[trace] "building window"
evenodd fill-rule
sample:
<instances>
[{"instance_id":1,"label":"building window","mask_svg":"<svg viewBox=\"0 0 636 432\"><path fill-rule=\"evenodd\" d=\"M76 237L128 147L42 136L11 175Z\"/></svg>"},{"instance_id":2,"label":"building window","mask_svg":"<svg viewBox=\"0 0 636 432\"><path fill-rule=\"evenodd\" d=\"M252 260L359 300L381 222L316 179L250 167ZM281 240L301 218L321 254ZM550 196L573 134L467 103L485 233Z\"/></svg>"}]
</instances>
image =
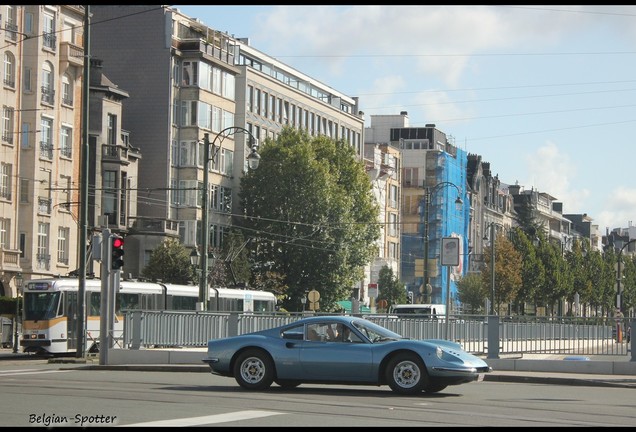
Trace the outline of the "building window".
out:
<instances>
[{"instance_id":1,"label":"building window","mask_svg":"<svg viewBox=\"0 0 636 432\"><path fill-rule=\"evenodd\" d=\"M6 38L14 42L17 40L17 35L16 12L16 7L9 5L7 8L7 17L5 25L6 33Z\"/></svg>"},{"instance_id":2,"label":"building window","mask_svg":"<svg viewBox=\"0 0 636 432\"><path fill-rule=\"evenodd\" d=\"M42 67L42 85L41 89L42 93L41 100L43 104L53 105L55 100L55 92L53 68L50 62L46 61Z\"/></svg>"},{"instance_id":3,"label":"building window","mask_svg":"<svg viewBox=\"0 0 636 432\"><path fill-rule=\"evenodd\" d=\"M11 200L12 178L12 165L2 162L0 165L0 198L7 200Z\"/></svg>"},{"instance_id":4,"label":"building window","mask_svg":"<svg viewBox=\"0 0 636 432\"><path fill-rule=\"evenodd\" d=\"M11 52L6 52L4 56L4 76L3 81L4 85L11 88L15 88L15 58Z\"/></svg>"},{"instance_id":5,"label":"building window","mask_svg":"<svg viewBox=\"0 0 636 432\"><path fill-rule=\"evenodd\" d=\"M117 116L113 114L108 114L107 135L107 144L112 145L117 145Z\"/></svg>"},{"instance_id":6,"label":"building window","mask_svg":"<svg viewBox=\"0 0 636 432\"><path fill-rule=\"evenodd\" d=\"M179 166L185 167L188 166L197 166L198 159L197 156L197 149L198 145L197 141L182 141L180 147L180 153ZM203 160L201 155L201 162Z\"/></svg>"},{"instance_id":7,"label":"building window","mask_svg":"<svg viewBox=\"0 0 636 432\"><path fill-rule=\"evenodd\" d=\"M59 227L58 230L57 253L57 262L64 265L69 265L69 239L70 229L65 227Z\"/></svg>"},{"instance_id":8,"label":"building window","mask_svg":"<svg viewBox=\"0 0 636 432\"><path fill-rule=\"evenodd\" d=\"M64 210L70 211L71 201L71 177L69 176L62 175L60 181L63 188L61 191L61 198L62 202L60 204L60 208Z\"/></svg>"},{"instance_id":9,"label":"building window","mask_svg":"<svg viewBox=\"0 0 636 432\"><path fill-rule=\"evenodd\" d=\"M10 228L11 220L7 218L0 218L0 248L8 249L10 246L9 242Z\"/></svg>"},{"instance_id":10,"label":"building window","mask_svg":"<svg viewBox=\"0 0 636 432\"><path fill-rule=\"evenodd\" d=\"M65 74L62 78L62 103L69 106L73 106L73 91L72 82L68 75Z\"/></svg>"},{"instance_id":11,"label":"building window","mask_svg":"<svg viewBox=\"0 0 636 432\"><path fill-rule=\"evenodd\" d=\"M53 150L52 129L53 125L52 124L53 120L49 118L42 117L41 122L41 132L40 149L40 157L51 160L53 159Z\"/></svg>"},{"instance_id":12,"label":"building window","mask_svg":"<svg viewBox=\"0 0 636 432\"><path fill-rule=\"evenodd\" d=\"M22 77L23 90L26 92L31 92L32 90L32 68L28 67L25 66L23 70L23 79Z\"/></svg>"},{"instance_id":13,"label":"building window","mask_svg":"<svg viewBox=\"0 0 636 432\"><path fill-rule=\"evenodd\" d=\"M22 125L21 138L21 145L23 149L29 149L31 148L30 143L30 124L28 123L23 123Z\"/></svg>"},{"instance_id":14,"label":"building window","mask_svg":"<svg viewBox=\"0 0 636 432\"><path fill-rule=\"evenodd\" d=\"M43 269L48 270L50 266L49 244L49 233L50 225L47 223L41 223L41 221L38 225L38 229L37 252L36 256L37 264L37 269Z\"/></svg>"},{"instance_id":15,"label":"building window","mask_svg":"<svg viewBox=\"0 0 636 432\"><path fill-rule=\"evenodd\" d=\"M30 36L33 35L33 28L34 17L33 13L29 12L25 12L24 23L24 30L25 34Z\"/></svg>"},{"instance_id":16,"label":"building window","mask_svg":"<svg viewBox=\"0 0 636 432\"><path fill-rule=\"evenodd\" d=\"M55 50L57 38L55 30L55 16L50 14L45 13L43 16L43 46L48 49Z\"/></svg>"},{"instance_id":17,"label":"building window","mask_svg":"<svg viewBox=\"0 0 636 432\"><path fill-rule=\"evenodd\" d=\"M61 127L60 146L61 156L68 158L72 158L72 132L71 128L64 126Z\"/></svg>"},{"instance_id":18,"label":"building window","mask_svg":"<svg viewBox=\"0 0 636 432\"><path fill-rule=\"evenodd\" d=\"M9 144L13 144L13 140L14 130L13 126L14 122L14 108L5 106L2 113L2 141Z\"/></svg>"},{"instance_id":19,"label":"building window","mask_svg":"<svg viewBox=\"0 0 636 432\"><path fill-rule=\"evenodd\" d=\"M197 84L197 70L198 62L184 61L182 71L182 86L192 86Z\"/></svg>"},{"instance_id":20,"label":"building window","mask_svg":"<svg viewBox=\"0 0 636 432\"><path fill-rule=\"evenodd\" d=\"M393 237L397 237L398 233L397 222L397 214L393 213L389 213L389 230L388 234Z\"/></svg>"},{"instance_id":21,"label":"building window","mask_svg":"<svg viewBox=\"0 0 636 432\"><path fill-rule=\"evenodd\" d=\"M212 73L213 75L212 90L214 94L221 95L222 93L222 71L218 68L214 67Z\"/></svg>"},{"instance_id":22,"label":"building window","mask_svg":"<svg viewBox=\"0 0 636 432\"><path fill-rule=\"evenodd\" d=\"M23 203L28 203L29 201L29 179L21 178L20 179L20 202Z\"/></svg>"},{"instance_id":23,"label":"building window","mask_svg":"<svg viewBox=\"0 0 636 432\"><path fill-rule=\"evenodd\" d=\"M102 207L103 209L103 214L108 217L108 225L115 225L117 210L117 171L104 171L102 177L103 199Z\"/></svg>"}]
</instances>

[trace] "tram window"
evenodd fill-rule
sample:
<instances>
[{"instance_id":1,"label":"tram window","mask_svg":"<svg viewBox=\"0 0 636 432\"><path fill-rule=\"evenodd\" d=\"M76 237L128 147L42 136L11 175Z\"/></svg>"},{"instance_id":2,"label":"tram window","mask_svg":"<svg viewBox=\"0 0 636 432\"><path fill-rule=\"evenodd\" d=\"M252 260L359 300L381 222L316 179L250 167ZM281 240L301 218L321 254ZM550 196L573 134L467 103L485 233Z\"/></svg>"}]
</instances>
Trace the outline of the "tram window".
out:
<instances>
[{"instance_id":1,"label":"tram window","mask_svg":"<svg viewBox=\"0 0 636 432\"><path fill-rule=\"evenodd\" d=\"M140 309L141 306L139 300L139 294L119 294L117 297L118 304L116 308L117 311L125 310L129 310Z\"/></svg>"},{"instance_id":2,"label":"tram window","mask_svg":"<svg viewBox=\"0 0 636 432\"><path fill-rule=\"evenodd\" d=\"M89 292L90 298L89 305L89 315L92 316L99 316L100 314L101 298L101 293L95 292L91 292L90 294Z\"/></svg>"},{"instance_id":3,"label":"tram window","mask_svg":"<svg viewBox=\"0 0 636 432\"><path fill-rule=\"evenodd\" d=\"M194 297L178 296L171 296L171 303L170 310L196 310L196 303L198 298Z\"/></svg>"}]
</instances>

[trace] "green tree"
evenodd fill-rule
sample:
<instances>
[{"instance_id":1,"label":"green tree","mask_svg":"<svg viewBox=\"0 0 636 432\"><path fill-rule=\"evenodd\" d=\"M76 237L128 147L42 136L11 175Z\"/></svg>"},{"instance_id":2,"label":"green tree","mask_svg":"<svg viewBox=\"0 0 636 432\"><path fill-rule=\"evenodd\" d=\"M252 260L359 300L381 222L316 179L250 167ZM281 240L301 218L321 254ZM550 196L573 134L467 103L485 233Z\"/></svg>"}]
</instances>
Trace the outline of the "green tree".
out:
<instances>
[{"instance_id":1,"label":"green tree","mask_svg":"<svg viewBox=\"0 0 636 432\"><path fill-rule=\"evenodd\" d=\"M176 239L166 239L156 248L152 252L147 266L143 269L142 274L145 278L152 280L161 280L166 283L187 284L195 279L195 272L190 260L190 250Z\"/></svg>"},{"instance_id":2,"label":"green tree","mask_svg":"<svg viewBox=\"0 0 636 432\"><path fill-rule=\"evenodd\" d=\"M251 239L245 240L243 232L239 230L232 230L224 237L222 250L219 258L226 266L226 285L230 285L243 284L247 285L250 283L251 273L248 258L248 251L246 246Z\"/></svg>"},{"instance_id":3,"label":"green tree","mask_svg":"<svg viewBox=\"0 0 636 432\"><path fill-rule=\"evenodd\" d=\"M468 273L457 282L457 294L459 302L463 305L465 313L474 314L478 313L482 311L485 303L485 299L489 297L488 288L484 282L480 274L476 273Z\"/></svg>"},{"instance_id":4,"label":"green tree","mask_svg":"<svg viewBox=\"0 0 636 432\"><path fill-rule=\"evenodd\" d=\"M535 305L538 289L543 283L545 272L542 263L537 256L535 244L534 246L533 241L537 241L534 233L530 238L523 230L515 228L511 237L512 241L522 258L521 278L522 282L521 286L514 301L514 309L521 314L525 314L526 307L526 303L531 303Z\"/></svg>"},{"instance_id":5,"label":"green tree","mask_svg":"<svg viewBox=\"0 0 636 432\"><path fill-rule=\"evenodd\" d=\"M407 300L406 292L403 282L402 284L394 274L392 269L388 266L384 266L379 270L378 283L378 294L377 301L386 300L387 304L387 311L391 305L398 304L404 304Z\"/></svg>"},{"instance_id":6,"label":"green tree","mask_svg":"<svg viewBox=\"0 0 636 432\"><path fill-rule=\"evenodd\" d=\"M336 302L350 297L353 285L362 278L364 266L371 260L376 250L374 242L379 236L378 216L379 212L363 162L359 160L351 146L343 140L336 141L325 136L310 137L307 132L284 128L276 140L268 139L261 148L261 161L258 169L246 173L242 178L240 196L243 213L236 221L245 229L245 235L255 237L255 241L249 243L254 274L270 272L284 276L284 285L288 287L283 306L289 310L301 310L300 300L305 291L316 289L320 294L320 310L325 311L335 310Z\"/></svg>"},{"instance_id":7,"label":"green tree","mask_svg":"<svg viewBox=\"0 0 636 432\"><path fill-rule=\"evenodd\" d=\"M512 243L502 232L496 235L495 244L495 311L498 311L501 304L511 302L516 296L522 285L521 277L522 267L522 260L520 255ZM485 259L487 265L482 271L482 278L484 283L492 292L492 273L491 266L492 252L491 247L486 248Z\"/></svg>"}]
</instances>

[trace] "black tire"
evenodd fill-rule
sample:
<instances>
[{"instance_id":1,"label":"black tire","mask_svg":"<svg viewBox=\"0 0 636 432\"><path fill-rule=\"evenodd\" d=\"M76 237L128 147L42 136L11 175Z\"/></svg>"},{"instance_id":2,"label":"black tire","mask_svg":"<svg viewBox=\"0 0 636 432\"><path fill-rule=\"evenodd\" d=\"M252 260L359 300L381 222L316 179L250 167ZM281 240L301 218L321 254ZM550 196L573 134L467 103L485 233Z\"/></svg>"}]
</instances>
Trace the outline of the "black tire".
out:
<instances>
[{"instance_id":1,"label":"black tire","mask_svg":"<svg viewBox=\"0 0 636 432\"><path fill-rule=\"evenodd\" d=\"M234 377L238 384L242 387L249 390L264 390L270 387L274 380L274 365L269 355L263 351L255 349L250 349L240 354L234 366Z\"/></svg>"},{"instance_id":2,"label":"black tire","mask_svg":"<svg viewBox=\"0 0 636 432\"><path fill-rule=\"evenodd\" d=\"M439 384L430 384L424 387L424 392L429 393L435 393L439 392L443 390L447 387L447 385Z\"/></svg>"},{"instance_id":3,"label":"black tire","mask_svg":"<svg viewBox=\"0 0 636 432\"><path fill-rule=\"evenodd\" d=\"M412 395L421 393L423 389L429 385L428 375L423 362L417 355L408 353L402 353L397 355L388 362L385 372L385 377L388 384L392 390L396 393L404 395Z\"/></svg>"},{"instance_id":4,"label":"black tire","mask_svg":"<svg viewBox=\"0 0 636 432\"><path fill-rule=\"evenodd\" d=\"M283 388L293 388L298 387L301 383L302 382L291 380L275 380L276 384Z\"/></svg>"}]
</instances>

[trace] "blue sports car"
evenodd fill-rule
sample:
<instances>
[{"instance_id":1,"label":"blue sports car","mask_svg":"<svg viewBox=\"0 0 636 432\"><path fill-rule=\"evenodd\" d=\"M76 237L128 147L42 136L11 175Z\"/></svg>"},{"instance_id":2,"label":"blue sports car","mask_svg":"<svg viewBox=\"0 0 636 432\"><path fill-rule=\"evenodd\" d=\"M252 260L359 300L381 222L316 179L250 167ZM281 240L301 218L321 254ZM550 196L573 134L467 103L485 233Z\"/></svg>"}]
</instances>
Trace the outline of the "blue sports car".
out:
<instances>
[{"instance_id":1,"label":"blue sports car","mask_svg":"<svg viewBox=\"0 0 636 432\"><path fill-rule=\"evenodd\" d=\"M350 316L314 316L275 328L208 342L207 356L203 361L209 365L213 374L234 378L241 387L252 390L265 390L275 383L283 387L295 387L303 383L374 385L387 385L396 393L410 395L422 392L433 393L441 391L448 386L483 380L484 373L490 372L491 368L481 359L462 350L459 344L444 340L417 340L407 339L368 320Z\"/></svg>"}]
</instances>

